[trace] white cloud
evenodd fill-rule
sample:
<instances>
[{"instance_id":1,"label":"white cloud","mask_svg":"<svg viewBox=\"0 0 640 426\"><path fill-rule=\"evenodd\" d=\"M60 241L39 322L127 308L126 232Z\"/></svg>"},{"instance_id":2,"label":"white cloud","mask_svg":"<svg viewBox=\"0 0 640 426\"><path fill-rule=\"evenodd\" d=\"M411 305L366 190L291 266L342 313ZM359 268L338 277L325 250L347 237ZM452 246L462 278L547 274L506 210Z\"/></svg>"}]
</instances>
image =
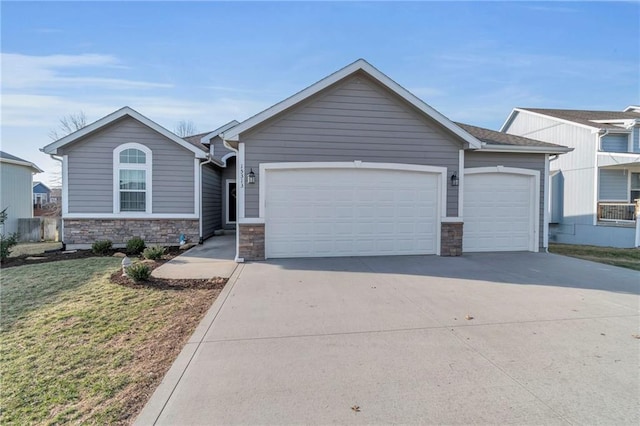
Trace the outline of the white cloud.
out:
<instances>
[{"instance_id":1,"label":"white cloud","mask_svg":"<svg viewBox=\"0 0 640 426\"><path fill-rule=\"evenodd\" d=\"M95 87L113 90L156 88L171 88L170 84L141 81L117 78L98 77L87 75L87 70L100 71L107 69L126 69L115 56L98 54L34 56L12 53L1 53L2 67L2 91L47 88L78 87ZM83 74L69 76L70 73Z\"/></svg>"}]
</instances>

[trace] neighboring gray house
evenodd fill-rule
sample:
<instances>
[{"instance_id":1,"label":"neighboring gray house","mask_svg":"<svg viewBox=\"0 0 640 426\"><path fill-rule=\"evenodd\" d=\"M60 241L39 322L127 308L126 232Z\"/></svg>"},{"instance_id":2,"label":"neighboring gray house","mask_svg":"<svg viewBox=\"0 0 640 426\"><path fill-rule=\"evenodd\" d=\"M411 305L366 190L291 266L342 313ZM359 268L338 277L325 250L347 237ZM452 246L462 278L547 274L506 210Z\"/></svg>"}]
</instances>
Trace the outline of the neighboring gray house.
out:
<instances>
[{"instance_id":1,"label":"neighboring gray house","mask_svg":"<svg viewBox=\"0 0 640 426\"><path fill-rule=\"evenodd\" d=\"M238 261L285 257L427 254L452 255L481 251L536 251L546 246L546 189L549 156L570 151L566 147L452 122L363 60L359 60L242 123L232 122L211 132L182 139L127 107L44 148L45 153L60 156L63 162L64 238L67 245L87 244L106 237L120 244L136 234L151 242L174 243L182 232L194 240L207 238L218 228L236 228Z\"/></svg>"},{"instance_id":2,"label":"neighboring gray house","mask_svg":"<svg viewBox=\"0 0 640 426\"><path fill-rule=\"evenodd\" d=\"M526 108L514 108L501 130L510 134L527 136L540 140L572 147L574 152L552 159L550 165L551 176L550 207L550 240L562 243L623 247L636 247L640 245L640 227L638 221L640 190L640 107L632 106L622 111L596 111Z\"/></svg>"},{"instance_id":3,"label":"neighboring gray house","mask_svg":"<svg viewBox=\"0 0 640 426\"><path fill-rule=\"evenodd\" d=\"M33 185L33 175L43 171L32 163L7 153L0 151L0 211L7 209L8 218L4 224L3 228L0 232L7 234L13 233L18 231L18 219L23 218L29 218L33 217L32 191Z\"/></svg>"}]
</instances>

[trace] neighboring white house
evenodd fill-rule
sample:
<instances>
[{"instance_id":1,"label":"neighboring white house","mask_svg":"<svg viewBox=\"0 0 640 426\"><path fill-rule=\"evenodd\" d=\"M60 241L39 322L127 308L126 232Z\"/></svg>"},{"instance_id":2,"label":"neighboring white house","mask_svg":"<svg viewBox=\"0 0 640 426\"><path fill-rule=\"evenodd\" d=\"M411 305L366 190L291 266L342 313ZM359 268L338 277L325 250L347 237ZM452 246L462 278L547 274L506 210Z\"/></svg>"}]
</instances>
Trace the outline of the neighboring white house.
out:
<instances>
[{"instance_id":1,"label":"neighboring white house","mask_svg":"<svg viewBox=\"0 0 640 426\"><path fill-rule=\"evenodd\" d=\"M33 181L33 174L40 173L43 171L32 163L7 153L0 151L0 211L6 208L8 217L1 232L8 234L18 231L18 218L31 218L33 215L33 201L32 197Z\"/></svg>"},{"instance_id":2,"label":"neighboring white house","mask_svg":"<svg viewBox=\"0 0 640 426\"><path fill-rule=\"evenodd\" d=\"M501 130L507 133L564 145L575 149L571 152L552 160L550 164L550 241L563 243L621 247L636 247L640 245L640 228L638 224L638 201L640 194L640 106L631 106L622 111L595 111L527 108L514 108Z\"/></svg>"}]
</instances>

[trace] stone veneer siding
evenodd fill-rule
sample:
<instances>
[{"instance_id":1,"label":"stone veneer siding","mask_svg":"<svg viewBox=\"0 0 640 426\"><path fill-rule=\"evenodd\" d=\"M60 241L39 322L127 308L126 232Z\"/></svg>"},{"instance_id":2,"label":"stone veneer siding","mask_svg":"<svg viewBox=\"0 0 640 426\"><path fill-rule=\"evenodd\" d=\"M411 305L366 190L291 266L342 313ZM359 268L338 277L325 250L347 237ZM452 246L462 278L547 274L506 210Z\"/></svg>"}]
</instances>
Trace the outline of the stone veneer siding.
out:
<instances>
[{"instance_id":1,"label":"stone veneer siding","mask_svg":"<svg viewBox=\"0 0 640 426\"><path fill-rule=\"evenodd\" d=\"M239 227L239 257L249 261L254 260L265 260L265 224L240 224Z\"/></svg>"},{"instance_id":2,"label":"stone veneer siding","mask_svg":"<svg viewBox=\"0 0 640 426\"><path fill-rule=\"evenodd\" d=\"M463 222L445 222L441 224L441 256L462 256L463 234Z\"/></svg>"},{"instance_id":3,"label":"stone veneer siding","mask_svg":"<svg viewBox=\"0 0 640 426\"><path fill-rule=\"evenodd\" d=\"M169 245L179 245L179 236L184 234L189 242L197 243L199 239L199 219L64 219L64 236L63 240L65 244L90 244L99 240L110 240L115 244L124 244L133 237L141 237L147 244L154 243Z\"/></svg>"}]
</instances>

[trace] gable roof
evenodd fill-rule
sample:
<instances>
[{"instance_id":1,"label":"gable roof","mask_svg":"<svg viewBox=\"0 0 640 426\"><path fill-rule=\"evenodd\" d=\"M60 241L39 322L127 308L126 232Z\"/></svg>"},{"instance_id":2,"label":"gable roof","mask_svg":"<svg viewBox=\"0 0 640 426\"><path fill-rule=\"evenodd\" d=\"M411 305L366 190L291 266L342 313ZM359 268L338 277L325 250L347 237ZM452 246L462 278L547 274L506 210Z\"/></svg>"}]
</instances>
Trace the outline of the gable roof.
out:
<instances>
[{"instance_id":1,"label":"gable roof","mask_svg":"<svg viewBox=\"0 0 640 426\"><path fill-rule=\"evenodd\" d=\"M565 153L574 150L565 146L540 141L520 136L513 135L467 124L456 122L455 124L459 126L482 142L483 144L482 150L531 152L550 153Z\"/></svg>"},{"instance_id":2,"label":"gable roof","mask_svg":"<svg viewBox=\"0 0 640 426\"><path fill-rule=\"evenodd\" d=\"M165 128L151 120L129 107L126 106L118 110L50 144L41 149L42 152L54 155L58 153L58 149L76 141L102 128L107 125L127 116L132 118L152 129L181 146L194 153L197 158L206 158L206 152L181 138Z\"/></svg>"},{"instance_id":3,"label":"gable roof","mask_svg":"<svg viewBox=\"0 0 640 426\"><path fill-rule=\"evenodd\" d=\"M43 171L37 166L35 164L23 159L0 150L0 162L19 165L29 167L36 173L42 173Z\"/></svg>"},{"instance_id":4,"label":"gable roof","mask_svg":"<svg viewBox=\"0 0 640 426\"><path fill-rule=\"evenodd\" d=\"M280 102L235 126L224 132L222 138L227 141L239 141L240 134L249 130L269 119L301 102L341 80L359 71L364 72L370 77L437 122L469 144L470 148L477 149L481 147L480 142L440 113L381 72L363 59L358 60L326 77L294 95Z\"/></svg>"},{"instance_id":5,"label":"gable roof","mask_svg":"<svg viewBox=\"0 0 640 426\"><path fill-rule=\"evenodd\" d=\"M207 146L206 146L201 143L201 137L209 133L207 131L206 133L202 133L194 135L188 136L183 137L184 140L198 148L205 151L209 151L208 150Z\"/></svg>"},{"instance_id":6,"label":"gable roof","mask_svg":"<svg viewBox=\"0 0 640 426\"><path fill-rule=\"evenodd\" d=\"M561 121L573 123L596 130L606 129L615 130L620 130L625 128L610 123L636 120L640 121L640 113L633 110L632 106L623 111L580 110L560 109L528 108L519 107L514 109L503 126L501 130L504 130L515 116L516 112L528 112L546 116L561 120Z\"/></svg>"},{"instance_id":7,"label":"gable roof","mask_svg":"<svg viewBox=\"0 0 640 426\"><path fill-rule=\"evenodd\" d=\"M33 189L34 189L38 186L42 186L46 191L51 192L51 190L48 186L43 183L39 181L34 181L33 184Z\"/></svg>"},{"instance_id":8,"label":"gable roof","mask_svg":"<svg viewBox=\"0 0 640 426\"><path fill-rule=\"evenodd\" d=\"M211 140L219 135L224 132L240 124L237 120L233 120L229 122L212 131L205 134L202 137L200 141L203 144L210 144Z\"/></svg>"}]
</instances>

